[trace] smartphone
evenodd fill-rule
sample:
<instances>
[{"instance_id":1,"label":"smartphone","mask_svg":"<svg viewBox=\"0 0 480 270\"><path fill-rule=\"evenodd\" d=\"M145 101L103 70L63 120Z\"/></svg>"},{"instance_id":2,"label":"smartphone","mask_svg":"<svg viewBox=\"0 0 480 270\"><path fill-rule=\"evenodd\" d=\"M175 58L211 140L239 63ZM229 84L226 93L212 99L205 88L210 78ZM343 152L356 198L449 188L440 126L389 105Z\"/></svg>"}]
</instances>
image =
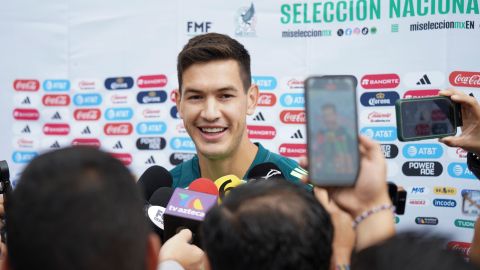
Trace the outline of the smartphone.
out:
<instances>
[{"instance_id":1,"label":"smartphone","mask_svg":"<svg viewBox=\"0 0 480 270\"><path fill-rule=\"evenodd\" d=\"M305 100L307 123L307 141L309 165L309 178L312 183L319 186L354 186L359 170L359 156L356 99L357 80L354 76L346 75L333 75L331 76L315 76L307 78L305 82Z\"/></svg>"},{"instance_id":2,"label":"smartphone","mask_svg":"<svg viewBox=\"0 0 480 270\"><path fill-rule=\"evenodd\" d=\"M397 136L400 141L410 141L436 138L440 138L448 136L455 136L458 126L461 126L461 116L460 105L452 101L449 97L440 96L434 97L403 99L397 100L395 105L397 122Z\"/></svg>"}]
</instances>

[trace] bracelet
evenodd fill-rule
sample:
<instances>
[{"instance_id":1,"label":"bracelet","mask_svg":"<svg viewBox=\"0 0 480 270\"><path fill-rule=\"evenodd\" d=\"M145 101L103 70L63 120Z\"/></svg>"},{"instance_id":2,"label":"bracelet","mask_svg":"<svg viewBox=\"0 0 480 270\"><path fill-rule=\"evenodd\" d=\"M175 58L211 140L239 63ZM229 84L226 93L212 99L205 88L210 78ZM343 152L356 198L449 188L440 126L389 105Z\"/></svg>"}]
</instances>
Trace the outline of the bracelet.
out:
<instances>
[{"instance_id":1,"label":"bracelet","mask_svg":"<svg viewBox=\"0 0 480 270\"><path fill-rule=\"evenodd\" d=\"M355 229L359 224L361 222L367 218L368 217L374 214L384 210L391 210L393 214L395 211L395 206L390 204L384 204L379 206L378 206L364 212L360 215L355 218L353 222L353 228Z\"/></svg>"},{"instance_id":2,"label":"bracelet","mask_svg":"<svg viewBox=\"0 0 480 270\"><path fill-rule=\"evenodd\" d=\"M340 265L336 265L336 270L350 270L350 265L346 264L342 264Z\"/></svg>"}]
</instances>

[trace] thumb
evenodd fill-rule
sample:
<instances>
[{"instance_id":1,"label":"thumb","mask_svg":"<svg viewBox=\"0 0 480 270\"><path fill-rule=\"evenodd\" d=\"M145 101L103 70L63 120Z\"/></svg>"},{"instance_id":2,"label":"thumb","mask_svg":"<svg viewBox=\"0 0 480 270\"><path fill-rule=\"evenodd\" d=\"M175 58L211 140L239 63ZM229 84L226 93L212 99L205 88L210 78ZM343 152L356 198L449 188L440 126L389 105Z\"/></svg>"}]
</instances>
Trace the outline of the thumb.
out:
<instances>
[{"instance_id":1,"label":"thumb","mask_svg":"<svg viewBox=\"0 0 480 270\"><path fill-rule=\"evenodd\" d=\"M453 147L461 147L463 146L463 142L461 137L447 136L449 137L445 137L438 140L448 146Z\"/></svg>"},{"instance_id":2,"label":"thumb","mask_svg":"<svg viewBox=\"0 0 480 270\"><path fill-rule=\"evenodd\" d=\"M177 239L187 243L190 243L192 239L192 232L188 229L182 229L181 231L177 233L174 237L177 238Z\"/></svg>"}]
</instances>

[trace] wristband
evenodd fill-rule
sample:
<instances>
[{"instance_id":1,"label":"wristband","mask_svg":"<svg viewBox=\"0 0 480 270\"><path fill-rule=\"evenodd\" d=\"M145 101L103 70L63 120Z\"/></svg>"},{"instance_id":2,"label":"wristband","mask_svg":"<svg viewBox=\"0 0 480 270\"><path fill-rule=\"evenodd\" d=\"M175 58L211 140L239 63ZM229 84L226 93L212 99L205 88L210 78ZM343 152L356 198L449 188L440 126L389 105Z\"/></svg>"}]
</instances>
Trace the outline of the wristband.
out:
<instances>
[{"instance_id":1,"label":"wristband","mask_svg":"<svg viewBox=\"0 0 480 270\"><path fill-rule=\"evenodd\" d=\"M370 216L381 211L386 210L390 210L392 211L392 215L395 211L395 206L390 204L385 204L378 206L364 212L360 215L355 218L353 222L353 227L354 229L364 220Z\"/></svg>"},{"instance_id":2,"label":"wristband","mask_svg":"<svg viewBox=\"0 0 480 270\"><path fill-rule=\"evenodd\" d=\"M336 270L350 270L350 265L346 264L342 264L340 265L336 265Z\"/></svg>"}]
</instances>

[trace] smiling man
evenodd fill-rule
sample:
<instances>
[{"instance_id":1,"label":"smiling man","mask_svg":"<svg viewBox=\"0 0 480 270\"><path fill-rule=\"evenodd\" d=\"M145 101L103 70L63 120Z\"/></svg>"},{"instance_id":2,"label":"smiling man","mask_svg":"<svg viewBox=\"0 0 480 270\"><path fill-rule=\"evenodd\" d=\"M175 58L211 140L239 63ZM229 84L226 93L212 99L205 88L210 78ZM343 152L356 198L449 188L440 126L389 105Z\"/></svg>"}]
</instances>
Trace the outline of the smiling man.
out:
<instances>
[{"instance_id":1,"label":"smiling man","mask_svg":"<svg viewBox=\"0 0 480 270\"><path fill-rule=\"evenodd\" d=\"M179 165L172 170L173 182L173 187L186 187L197 178L203 177L215 180L225 175L233 174L244 179L252 167L261 163L271 162L277 165L288 180L298 182L298 178L291 174L294 171L302 171L296 162L269 151L260 144L251 142L248 138L246 120L247 115L252 115L256 108L259 91L257 86L251 83L250 56L244 46L237 41L225 35L213 33L193 37L185 46L178 56L177 68L179 84L179 89L176 93L176 101L179 114L183 120L186 129L196 146L197 154L190 160Z\"/></svg>"}]
</instances>

